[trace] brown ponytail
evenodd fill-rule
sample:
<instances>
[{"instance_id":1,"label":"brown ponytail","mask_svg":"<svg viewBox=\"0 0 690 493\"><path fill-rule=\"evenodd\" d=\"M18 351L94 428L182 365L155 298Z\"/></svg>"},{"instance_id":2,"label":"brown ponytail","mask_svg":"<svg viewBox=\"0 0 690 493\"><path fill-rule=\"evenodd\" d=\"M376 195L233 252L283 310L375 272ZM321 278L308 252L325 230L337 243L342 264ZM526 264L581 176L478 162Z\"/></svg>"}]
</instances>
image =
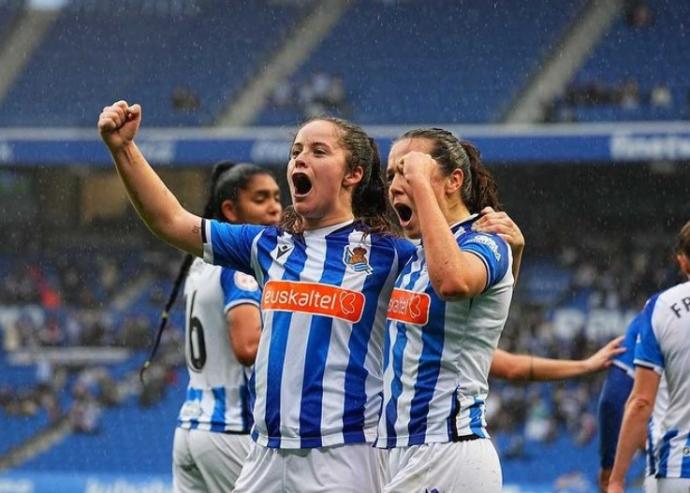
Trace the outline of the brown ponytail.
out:
<instances>
[{"instance_id":1,"label":"brown ponytail","mask_svg":"<svg viewBox=\"0 0 690 493\"><path fill-rule=\"evenodd\" d=\"M461 141L460 144L468 157L471 176L471 193L466 205L471 212L478 212L487 206L492 208L497 211L503 210L498 197L498 190L497 185L491 173L482 163L480 157L480 151L472 143L465 141Z\"/></svg>"}]
</instances>

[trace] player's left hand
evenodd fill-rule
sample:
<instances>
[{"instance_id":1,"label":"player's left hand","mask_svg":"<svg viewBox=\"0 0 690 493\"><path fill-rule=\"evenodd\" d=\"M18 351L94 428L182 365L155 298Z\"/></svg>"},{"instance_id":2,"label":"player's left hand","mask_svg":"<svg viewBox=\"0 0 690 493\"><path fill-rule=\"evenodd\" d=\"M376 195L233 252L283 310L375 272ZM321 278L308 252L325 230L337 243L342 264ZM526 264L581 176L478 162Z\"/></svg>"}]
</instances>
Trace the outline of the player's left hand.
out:
<instances>
[{"instance_id":1,"label":"player's left hand","mask_svg":"<svg viewBox=\"0 0 690 493\"><path fill-rule=\"evenodd\" d=\"M499 234L508 244L513 252L521 252L525 246L525 239L520 229L508 214L504 212L497 212L491 207L485 207L481 212L481 217L473 223L472 229L479 232Z\"/></svg>"},{"instance_id":2,"label":"player's left hand","mask_svg":"<svg viewBox=\"0 0 690 493\"><path fill-rule=\"evenodd\" d=\"M609 342L590 357L585 360L585 365L588 372L597 372L609 367L612 363L614 357L626 351L626 349L621 347L620 346L625 336L619 336Z\"/></svg>"}]
</instances>

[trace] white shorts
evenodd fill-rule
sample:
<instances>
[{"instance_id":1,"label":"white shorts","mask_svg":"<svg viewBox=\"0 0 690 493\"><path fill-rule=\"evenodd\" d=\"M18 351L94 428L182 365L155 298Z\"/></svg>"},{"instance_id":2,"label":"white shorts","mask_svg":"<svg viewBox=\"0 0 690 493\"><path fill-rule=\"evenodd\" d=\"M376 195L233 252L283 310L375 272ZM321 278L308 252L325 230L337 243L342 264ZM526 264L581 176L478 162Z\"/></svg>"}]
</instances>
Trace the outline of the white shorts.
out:
<instances>
[{"instance_id":1,"label":"white shorts","mask_svg":"<svg viewBox=\"0 0 690 493\"><path fill-rule=\"evenodd\" d=\"M656 478L657 485L657 489L658 493L690 493L690 478Z\"/></svg>"},{"instance_id":2,"label":"white shorts","mask_svg":"<svg viewBox=\"0 0 690 493\"><path fill-rule=\"evenodd\" d=\"M249 455L241 474L236 483L234 493L247 493L251 492L272 493L284 492L295 493L351 493L380 492L383 484L383 477L386 464L387 451L373 448L370 444L354 444L308 449L275 449L252 444Z\"/></svg>"},{"instance_id":3,"label":"white shorts","mask_svg":"<svg viewBox=\"0 0 690 493\"><path fill-rule=\"evenodd\" d=\"M653 476L649 475L645 476L643 488L644 493L658 493L657 486L657 479Z\"/></svg>"},{"instance_id":4,"label":"white shorts","mask_svg":"<svg viewBox=\"0 0 690 493\"><path fill-rule=\"evenodd\" d=\"M382 490L386 493L403 493L437 491L445 493L464 492L500 493L502 488L502 474L499 459L492 442L487 439L476 439L476 440L448 443L433 443L392 449L389 458L389 474L390 480Z\"/></svg>"},{"instance_id":5,"label":"white shorts","mask_svg":"<svg viewBox=\"0 0 690 493\"><path fill-rule=\"evenodd\" d=\"M215 492L224 493L231 491L242 468L249 450L252 441L249 435L230 434L198 430L189 430L176 428L174 437L173 452L173 493Z\"/></svg>"}]
</instances>

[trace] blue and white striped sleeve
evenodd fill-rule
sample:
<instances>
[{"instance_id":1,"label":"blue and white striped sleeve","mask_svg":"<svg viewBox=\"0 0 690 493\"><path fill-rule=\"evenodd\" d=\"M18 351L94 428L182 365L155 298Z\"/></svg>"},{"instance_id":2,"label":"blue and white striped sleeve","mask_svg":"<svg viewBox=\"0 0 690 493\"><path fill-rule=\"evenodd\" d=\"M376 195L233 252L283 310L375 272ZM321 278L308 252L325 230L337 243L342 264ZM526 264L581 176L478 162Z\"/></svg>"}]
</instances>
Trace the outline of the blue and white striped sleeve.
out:
<instances>
[{"instance_id":1,"label":"blue and white striped sleeve","mask_svg":"<svg viewBox=\"0 0 690 493\"><path fill-rule=\"evenodd\" d=\"M202 224L203 258L207 263L232 268L253 276L251 257L253 240L264 230L265 226L249 225L235 225L214 220L203 219Z\"/></svg>"},{"instance_id":2,"label":"blue and white striped sleeve","mask_svg":"<svg viewBox=\"0 0 690 493\"><path fill-rule=\"evenodd\" d=\"M478 256L485 265L487 272L487 285L485 289L492 287L505 276L510 267L510 257L508 245L502 238L494 234L471 232L460 237L458 243L461 250L470 252Z\"/></svg>"},{"instance_id":3,"label":"blue and white striped sleeve","mask_svg":"<svg viewBox=\"0 0 690 493\"><path fill-rule=\"evenodd\" d=\"M643 311L643 316L639 328L639 334L635 350L635 365L646 367L652 369L661 375L665 366L664 358L660 346L652 321L654 310L658 297L656 296L648 301Z\"/></svg>"},{"instance_id":4,"label":"blue and white striped sleeve","mask_svg":"<svg viewBox=\"0 0 690 493\"><path fill-rule=\"evenodd\" d=\"M261 291L259 286L254 278L241 272L226 268L222 268L220 282L223 293L224 305L224 311L226 312L238 305L245 304L260 305L261 297Z\"/></svg>"}]
</instances>

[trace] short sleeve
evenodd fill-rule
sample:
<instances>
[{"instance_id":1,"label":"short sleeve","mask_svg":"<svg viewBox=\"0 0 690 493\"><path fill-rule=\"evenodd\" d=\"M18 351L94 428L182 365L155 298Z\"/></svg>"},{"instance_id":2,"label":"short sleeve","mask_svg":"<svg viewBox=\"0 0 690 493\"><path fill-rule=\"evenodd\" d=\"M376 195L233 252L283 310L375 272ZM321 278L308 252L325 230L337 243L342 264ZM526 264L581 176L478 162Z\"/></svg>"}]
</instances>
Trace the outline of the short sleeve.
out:
<instances>
[{"instance_id":1,"label":"short sleeve","mask_svg":"<svg viewBox=\"0 0 690 493\"><path fill-rule=\"evenodd\" d=\"M207 263L231 268L252 275L251 258L252 245L254 240L267 227L254 225L235 225L214 220L204 219L202 224L203 258Z\"/></svg>"},{"instance_id":2,"label":"short sleeve","mask_svg":"<svg viewBox=\"0 0 690 493\"><path fill-rule=\"evenodd\" d=\"M510 258L508 246L504 240L497 235L473 232L471 232L461 236L458 240L458 244L461 250L473 253L479 257L485 265L487 270L487 284L486 289L490 288L504 277L510 267Z\"/></svg>"},{"instance_id":3,"label":"short sleeve","mask_svg":"<svg viewBox=\"0 0 690 493\"><path fill-rule=\"evenodd\" d=\"M259 286L254 278L241 272L226 268L222 268L220 281L223 293L224 305L224 310L227 311L236 306L242 304L251 304L259 306L261 298L261 291Z\"/></svg>"},{"instance_id":4,"label":"short sleeve","mask_svg":"<svg viewBox=\"0 0 690 493\"><path fill-rule=\"evenodd\" d=\"M665 365L659 342L657 338L652 321L654 310L658 297L655 296L648 301L642 313L643 316L640 322L638 339L635 349L635 365L646 367L655 370L658 374L662 374Z\"/></svg>"},{"instance_id":5,"label":"short sleeve","mask_svg":"<svg viewBox=\"0 0 690 493\"><path fill-rule=\"evenodd\" d=\"M625 349L623 353L616 355L613 360L613 364L626 372L629 376L634 377L634 367L635 351L640 328L643 323L644 317L644 311L641 311L633 318L629 324L623 341L621 347Z\"/></svg>"}]
</instances>

